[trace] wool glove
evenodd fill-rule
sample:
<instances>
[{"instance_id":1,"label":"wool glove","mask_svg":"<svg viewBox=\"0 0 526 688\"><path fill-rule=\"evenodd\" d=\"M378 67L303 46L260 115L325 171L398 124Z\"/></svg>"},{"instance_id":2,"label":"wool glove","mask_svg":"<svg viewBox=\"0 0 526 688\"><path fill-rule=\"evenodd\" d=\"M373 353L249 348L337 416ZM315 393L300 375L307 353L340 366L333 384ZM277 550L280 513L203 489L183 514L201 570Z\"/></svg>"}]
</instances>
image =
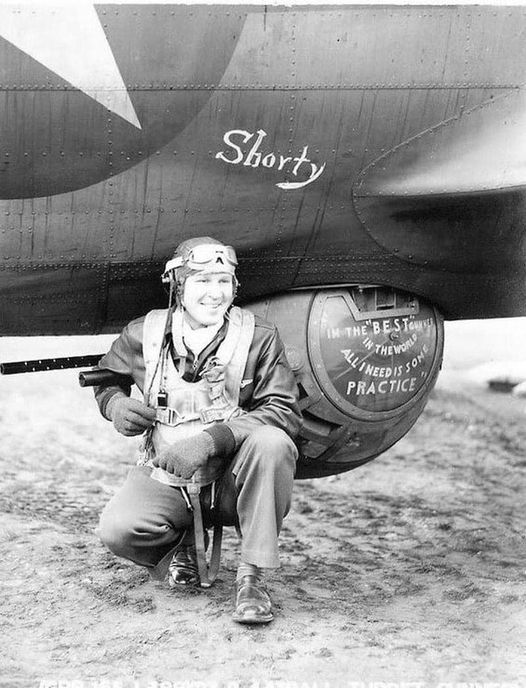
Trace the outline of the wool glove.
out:
<instances>
[{"instance_id":1,"label":"wool glove","mask_svg":"<svg viewBox=\"0 0 526 688\"><path fill-rule=\"evenodd\" d=\"M114 426L118 432L126 436L133 436L141 434L154 422L156 415L155 409L149 407L142 402L124 395L116 394L109 401L106 407L105 412L108 418L112 420Z\"/></svg>"},{"instance_id":2,"label":"wool glove","mask_svg":"<svg viewBox=\"0 0 526 688\"><path fill-rule=\"evenodd\" d=\"M191 437L179 440L172 444L153 459L153 465L163 469L176 476L189 480L199 468L205 466L209 458L218 456L229 457L235 447L235 441L231 430L223 424L217 424Z\"/></svg>"},{"instance_id":3,"label":"wool glove","mask_svg":"<svg viewBox=\"0 0 526 688\"><path fill-rule=\"evenodd\" d=\"M205 465L209 458L214 452L214 443L212 438L208 433L202 432L191 437L179 440L172 444L153 459L153 465L159 467L176 476L186 479L190 479L197 470Z\"/></svg>"}]
</instances>

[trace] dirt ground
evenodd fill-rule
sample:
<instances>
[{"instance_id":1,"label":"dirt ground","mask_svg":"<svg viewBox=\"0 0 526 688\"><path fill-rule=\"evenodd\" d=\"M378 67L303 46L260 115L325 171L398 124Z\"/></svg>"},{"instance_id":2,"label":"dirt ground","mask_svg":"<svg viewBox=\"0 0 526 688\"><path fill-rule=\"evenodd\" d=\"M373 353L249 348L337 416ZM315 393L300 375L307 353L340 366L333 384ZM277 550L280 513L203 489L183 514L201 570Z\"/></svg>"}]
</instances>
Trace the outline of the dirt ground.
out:
<instances>
[{"instance_id":1,"label":"dirt ground","mask_svg":"<svg viewBox=\"0 0 526 688\"><path fill-rule=\"evenodd\" d=\"M447 371L413 430L390 451L361 469L336 477L298 482L292 511L282 534L282 568L269 579L277 617L268 628L237 626L230 618L237 547L235 532L227 533L220 578L213 589L170 591L165 584L151 582L142 569L114 558L99 542L95 532L99 511L123 479L133 459L135 440L120 438L98 414L90 391L77 388L75 371L9 377L0 380L0 463L3 476L0 498L0 583L2 590L0 685L63 688L189 685L325 687L417 682L428 685L490 682L526 685L526 551L524 512L526 477L526 401L464 385L456 374ZM18 357L4 346L2 361Z\"/></svg>"}]
</instances>

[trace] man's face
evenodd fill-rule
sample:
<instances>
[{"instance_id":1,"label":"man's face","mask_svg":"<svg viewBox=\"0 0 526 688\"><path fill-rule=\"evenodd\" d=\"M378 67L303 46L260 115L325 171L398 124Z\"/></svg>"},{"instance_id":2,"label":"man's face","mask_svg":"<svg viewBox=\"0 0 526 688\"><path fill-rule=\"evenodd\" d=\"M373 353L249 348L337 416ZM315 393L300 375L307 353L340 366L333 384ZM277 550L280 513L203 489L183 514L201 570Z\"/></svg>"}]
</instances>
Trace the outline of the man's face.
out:
<instances>
[{"instance_id":1,"label":"man's face","mask_svg":"<svg viewBox=\"0 0 526 688\"><path fill-rule=\"evenodd\" d=\"M231 274L218 272L214 273L199 272L188 276L184 284L183 297L182 301L189 322L192 327L216 325L223 321L224 316L233 299L233 279Z\"/></svg>"}]
</instances>

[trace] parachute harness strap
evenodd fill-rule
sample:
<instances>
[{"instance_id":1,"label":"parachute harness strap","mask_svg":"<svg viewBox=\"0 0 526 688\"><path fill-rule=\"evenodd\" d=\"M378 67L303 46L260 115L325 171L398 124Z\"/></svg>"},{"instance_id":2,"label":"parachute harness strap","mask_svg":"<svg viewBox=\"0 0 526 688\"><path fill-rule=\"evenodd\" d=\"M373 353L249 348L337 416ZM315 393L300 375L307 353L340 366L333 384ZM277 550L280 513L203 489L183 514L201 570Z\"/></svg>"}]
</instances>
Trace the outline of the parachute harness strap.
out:
<instances>
[{"instance_id":1,"label":"parachute harness strap","mask_svg":"<svg viewBox=\"0 0 526 688\"><path fill-rule=\"evenodd\" d=\"M167 348L165 344L166 336L170 330L174 303L174 286L171 282L170 287L168 307L159 352L154 370L144 397L146 405L150 405L152 390L159 367L161 365L161 380L164 380L166 373L166 366ZM141 452L142 455L141 464L147 464L148 460L153 457L153 444L152 440L153 426L152 424L145 432L143 436ZM161 382L161 390L163 383Z\"/></svg>"},{"instance_id":2,"label":"parachute harness strap","mask_svg":"<svg viewBox=\"0 0 526 688\"><path fill-rule=\"evenodd\" d=\"M188 499L190 504L190 508L193 514L195 543L198 568L201 587L206 588L211 587L217 577L219 571L221 554L222 534L223 529L221 525L214 525L212 548L209 565L206 561L206 554L204 530L200 497L201 486L197 483L192 482L180 489L188 506ZM212 486L211 507L213 506L213 502L215 490L215 482Z\"/></svg>"}]
</instances>

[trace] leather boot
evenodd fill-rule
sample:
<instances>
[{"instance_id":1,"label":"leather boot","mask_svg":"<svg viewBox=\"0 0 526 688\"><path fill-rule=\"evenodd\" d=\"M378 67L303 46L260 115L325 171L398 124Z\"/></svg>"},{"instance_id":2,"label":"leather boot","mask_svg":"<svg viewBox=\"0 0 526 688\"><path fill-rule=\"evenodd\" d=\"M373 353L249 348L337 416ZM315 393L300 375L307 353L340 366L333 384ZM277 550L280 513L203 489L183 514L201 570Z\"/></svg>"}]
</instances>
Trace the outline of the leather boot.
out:
<instances>
[{"instance_id":1,"label":"leather boot","mask_svg":"<svg viewBox=\"0 0 526 688\"><path fill-rule=\"evenodd\" d=\"M232 616L233 620L239 623L250 624L260 624L267 623L273 620L272 607L270 597L260 576L250 574L238 577L236 581L236 607Z\"/></svg>"},{"instance_id":2,"label":"leather boot","mask_svg":"<svg viewBox=\"0 0 526 688\"><path fill-rule=\"evenodd\" d=\"M177 586L182 585L200 585L200 580L196 550L194 535L193 530L187 530L181 542L176 549L169 567L169 575L168 579L169 587L173 589ZM210 539L207 531L204 531L204 538L205 552L208 548Z\"/></svg>"},{"instance_id":3,"label":"leather boot","mask_svg":"<svg viewBox=\"0 0 526 688\"><path fill-rule=\"evenodd\" d=\"M181 545L174 554L169 567L169 575L168 582L170 588L174 588L179 585L199 585L200 582L195 545Z\"/></svg>"}]
</instances>

